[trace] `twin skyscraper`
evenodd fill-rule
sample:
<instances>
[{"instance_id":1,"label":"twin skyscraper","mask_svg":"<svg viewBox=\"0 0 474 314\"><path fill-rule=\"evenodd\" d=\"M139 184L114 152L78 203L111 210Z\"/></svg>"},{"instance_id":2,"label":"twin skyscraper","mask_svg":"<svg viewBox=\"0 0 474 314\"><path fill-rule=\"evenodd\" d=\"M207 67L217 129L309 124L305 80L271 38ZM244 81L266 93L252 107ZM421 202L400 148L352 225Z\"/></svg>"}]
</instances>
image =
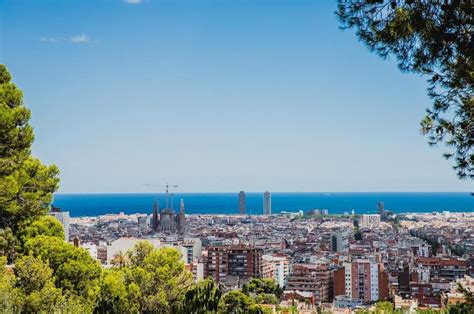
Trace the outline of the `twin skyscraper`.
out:
<instances>
[{"instance_id":1,"label":"twin skyscraper","mask_svg":"<svg viewBox=\"0 0 474 314\"><path fill-rule=\"evenodd\" d=\"M271 193L267 191L263 194L263 214L266 215L271 215ZM239 194L239 214L241 215L245 215L246 213L246 195L244 191L240 191Z\"/></svg>"}]
</instances>

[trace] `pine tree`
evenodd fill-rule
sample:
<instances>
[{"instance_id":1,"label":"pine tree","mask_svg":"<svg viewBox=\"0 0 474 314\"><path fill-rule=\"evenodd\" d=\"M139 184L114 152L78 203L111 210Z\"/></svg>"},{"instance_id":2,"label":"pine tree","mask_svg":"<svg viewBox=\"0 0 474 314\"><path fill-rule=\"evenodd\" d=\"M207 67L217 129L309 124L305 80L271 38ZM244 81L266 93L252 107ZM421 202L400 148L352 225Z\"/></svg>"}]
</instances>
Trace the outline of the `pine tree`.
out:
<instances>
[{"instance_id":1,"label":"pine tree","mask_svg":"<svg viewBox=\"0 0 474 314\"><path fill-rule=\"evenodd\" d=\"M55 166L46 166L31 155L31 148L34 138L33 128L29 123L31 112L23 103L23 94L11 81L11 77L5 65L0 64L0 253L6 254L11 261L12 257L12 248L21 243L17 237L17 232L21 225L25 225L46 214L52 201L53 193L57 190L59 181L58 175L60 170ZM2 238L2 234L7 235Z\"/></svg>"}]
</instances>

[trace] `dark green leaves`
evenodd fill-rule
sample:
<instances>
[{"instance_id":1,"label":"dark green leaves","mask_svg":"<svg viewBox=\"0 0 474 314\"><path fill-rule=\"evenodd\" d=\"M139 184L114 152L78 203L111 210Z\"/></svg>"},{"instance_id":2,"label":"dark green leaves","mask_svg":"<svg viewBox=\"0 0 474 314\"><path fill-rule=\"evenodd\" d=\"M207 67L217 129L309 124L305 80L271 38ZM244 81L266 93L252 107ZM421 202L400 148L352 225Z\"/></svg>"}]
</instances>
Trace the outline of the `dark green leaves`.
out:
<instances>
[{"instance_id":1,"label":"dark green leaves","mask_svg":"<svg viewBox=\"0 0 474 314\"><path fill-rule=\"evenodd\" d=\"M417 1L377 1L339 0L336 14L340 19L343 29L354 28L359 39L373 52L384 58L393 55L398 62L398 67L403 71L423 74L428 77L428 96L433 99L433 107L427 110L426 116L421 123L422 133L428 136L429 145L445 144L450 151L444 155L453 160L455 169L459 178L474 178L474 95L473 91L474 75L472 32L474 17L474 6L469 2L452 2L445 4Z\"/></svg>"}]
</instances>

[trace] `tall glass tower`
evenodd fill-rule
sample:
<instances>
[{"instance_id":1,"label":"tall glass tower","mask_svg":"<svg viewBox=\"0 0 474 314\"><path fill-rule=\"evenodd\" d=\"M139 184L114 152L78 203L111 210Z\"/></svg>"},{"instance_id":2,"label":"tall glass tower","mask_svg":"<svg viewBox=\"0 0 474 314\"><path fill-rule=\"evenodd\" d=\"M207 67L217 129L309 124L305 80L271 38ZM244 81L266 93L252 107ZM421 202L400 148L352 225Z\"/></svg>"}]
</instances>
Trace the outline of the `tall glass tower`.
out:
<instances>
[{"instance_id":1,"label":"tall glass tower","mask_svg":"<svg viewBox=\"0 0 474 314\"><path fill-rule=\"evenodd\" d=\"M263 200L263 214L266 215L271 215L271 193L267 191L264 193Z\"/></svg>"},{"instance_id":2,"label":"tall glass tower","mask_svg":"<svg viewBox=\"0 0 474 314\"><path fill-rule=\"evenodd\" d=\"M246 196L244 191L240 191L239 194L239 214L241 215L245 215L246 211Z\"/></svg>"}]
</instances>

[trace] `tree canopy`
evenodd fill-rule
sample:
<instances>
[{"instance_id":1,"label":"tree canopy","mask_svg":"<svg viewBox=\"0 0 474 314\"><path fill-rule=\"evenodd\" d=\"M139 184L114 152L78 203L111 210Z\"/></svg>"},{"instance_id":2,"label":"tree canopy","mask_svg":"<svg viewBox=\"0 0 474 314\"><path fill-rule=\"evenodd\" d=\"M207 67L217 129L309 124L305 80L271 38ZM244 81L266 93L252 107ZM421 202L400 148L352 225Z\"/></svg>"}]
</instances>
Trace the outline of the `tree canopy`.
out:
<instances>
[{"instance_id":1,"label":"tree canopy","mask_svg":"<svg viewBox=\"0 0 474 314\"><path fill-rule=\"evenodd\" d=\"M338 0L338 8L336 13L340 20L342 29L355 29L358 37L369 50L384 58L395 56L400 70L425 75L428 79L428 95L433 101L432 107L426 110L426 116L421 122L421 131L428 136L429 145L444 143L448 149L444 156L455 161L453 166L459 178L474 179L474 75L472 33L474 8L470 1L453 1L441 2L398 0Z\"/></svg>"},{"instance_id":2,"label":"tree canopy","mask_svg":"<svg viewBox=\"0 0 474 314\"><path fill-rule=\"evenodd\" d=\"M69 294L83 298L84 302L88 301L88 305L92 307L96 299L99 292L99 280L101 272L101 268L98 262L92 258L85 249L79 248L56 237L40 235L27 241L25 245L27 251L37 258L47 261L49 266L52 270L56 286L62 289Z\"/></svg>"},{"instance_id":3,"label":"tree canopy","mask_svg":"<svg viewBox=\"0 0 474 314\"><path fill-rule=\"evenodd\" d=\"M250 313L250 306L254 305L255 301L249 296L237 290L235 290L227 293L222 297L219 306L219 313L240 314Z\"/></svg>"},{"instance_id":4,"label":"tree canopy","mask_svg":"<svg viewBox=\"0 0 474 314\"><path fill-rule=\"evenodd\" d=\"M218 309L219 304L222 294L221 287L215 283L212 278L209 278L200 282L199 282L186 292L185 297L181 311L182 313L205 314L212 313L216 313Z\"/></svg>"},{"instance_id":5,"label":"tree canopy","mask_svg":"<svg viewBox=\"0 0 474 314\"><path fill-rule=\"evenodd\" d=\"M23 94L11 81L11 76L5 66L0 63L0 251L7 254L9 260L13 260L13 252L12 248L22 244L18 236L18 229L34 221L48 212L53 193L57 190L59 181L58 176L59 172L57 166L46 166L31 155L31 148L34 138L33 129L29 123L31 111L23 105Z\"/></svg>"}]
</instances>

